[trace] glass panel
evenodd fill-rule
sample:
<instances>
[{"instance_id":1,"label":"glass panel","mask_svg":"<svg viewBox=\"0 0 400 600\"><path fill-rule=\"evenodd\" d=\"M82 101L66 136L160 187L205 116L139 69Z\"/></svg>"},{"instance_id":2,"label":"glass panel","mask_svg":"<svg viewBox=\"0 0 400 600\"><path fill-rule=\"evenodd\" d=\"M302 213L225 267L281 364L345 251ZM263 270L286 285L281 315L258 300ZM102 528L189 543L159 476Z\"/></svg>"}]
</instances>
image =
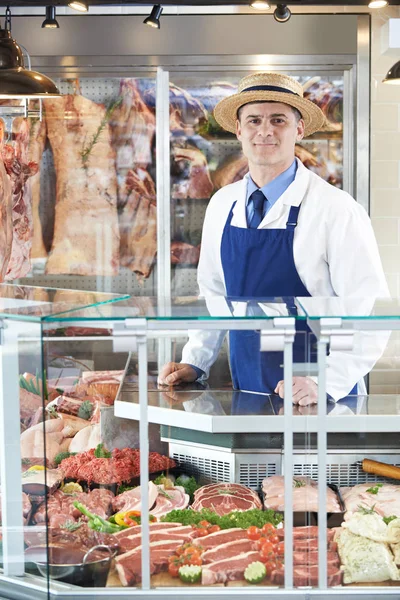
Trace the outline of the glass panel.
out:
<instances>
[{"instance_id":1,"label":"glass panel","mask_svg":"<svg viewBox=\"0 0 400 600\"><path fill-rule=\"evenodd\" d=\"M121 295L92 292L84 292L69 290L33 287L29 286L19 286L8 284L0 284L0 316L22 320L39 321L50 315L55 315L61 313L67 313L72 310L91 305L112 302L120 299L126 297Z\"/></svg>"},{"instance_id":2,"label":"glass panel","mask_svg":"<svg viewBox=\"0 0 400 600\"><path fill-rule=\"evenodd\" d=\"M240 143L234 134L224 131L217 123L212 114L217 102L235 92L240 79L244 74L205 76L201 74L192 75L170 72L171 182L172 239L171 260L173 266L172 281L173 294L192 294L197 289L195 267L198 263L202 229L206 208L212 194L223 186L241 180L248 169L247 159L243 156ZM305 96L320 106L327 118L325 129L296 144L296 156L309 168L331 184L343 188L343 75L324 75L309 76L289 73L305 87Z\"/></svg>"},{"instance_id":3,"label":"glass panel","mask_svg":"<svg viewBox=\"0 0 400 600\"><path fill-rule=\"evenodd\" d=\"M400 302L398 298L382 298L366 297L362 298L352 297L345 298L333 297L319 298L298 298L298 303L309 319L318 319L328 317L339 317L348 320L366 320L377 321L381 319L398 320L400 313Z\"/></svg>"},{"instance_id":4,"label":"glass panel","mask_svg":"<svg viewBox=\"0 0 400 600\"><path fill-rule=\"evenodd\" d=\"M154 78L110 77L55 78L55 82L63 95L59 98L44 100L44 120L18 119L14 121L13 146L21 144L29 166L35 165L27 182L26 192L32 196L32 214L29 225L32 239L31 266L26 259L24 265L16 265L8 279L17 280L22 284L124 293L129 290L139 294L154 294L156 290L154 267L156 251L155 132Z\"/></svg>"}]
</instances>

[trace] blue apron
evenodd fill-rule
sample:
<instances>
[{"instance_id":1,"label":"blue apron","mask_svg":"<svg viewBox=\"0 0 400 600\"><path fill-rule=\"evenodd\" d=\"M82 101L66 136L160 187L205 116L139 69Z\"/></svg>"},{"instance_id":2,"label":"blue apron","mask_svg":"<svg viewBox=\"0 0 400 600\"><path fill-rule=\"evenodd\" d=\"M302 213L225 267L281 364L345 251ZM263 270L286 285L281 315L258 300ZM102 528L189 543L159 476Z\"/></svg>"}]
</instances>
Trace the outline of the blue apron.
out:
<instances>
[{"instance_id":1,"label":"blue apron","mask_svg":"<svg viewBox=\"0 0 400 600\"><path fill-rule=\"evenodd\" d=\"M294 232L297 225L300 206L291 206L285 229L254 229L231 226L234 203L227 218L221 241L221 258L225 281L227 297L239 298L259 298L311 296L299 277L294 260L293 250ZM273 394L278 381L283 380L283 352L260 352L260 333L256 331L230 331L230 360L234 389ZM296 321L296 334L293 349L293 361L302 363L307 362L316 362L315 339L305 321ZM288 301L287 305L289 314L295 314L296 306ZM357 393L357 384L351 393Z\"/></svg>"}]
</instances>

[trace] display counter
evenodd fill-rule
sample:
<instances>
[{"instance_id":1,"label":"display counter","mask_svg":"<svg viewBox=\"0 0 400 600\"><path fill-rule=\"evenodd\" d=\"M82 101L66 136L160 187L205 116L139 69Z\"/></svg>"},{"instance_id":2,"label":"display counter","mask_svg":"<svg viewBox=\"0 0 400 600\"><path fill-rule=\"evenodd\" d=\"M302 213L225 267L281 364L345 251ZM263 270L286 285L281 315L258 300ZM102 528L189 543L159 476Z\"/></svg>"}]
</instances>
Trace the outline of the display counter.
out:
<instances>
[{"instance_id":1,"label":"display counter","mask_svg":"<svg viewBox=\"0 0 400 600\"><path fill-rule=\"evenodd\" d=\"M1 498L3 571L0 576L1 595L7 598L77 598L170 596L303 598L335 596L374 598L380 594L398 596L400 489L397 478L400 396L368 394L361 381L383 354L391 333L400 327L400 312L398 302L369 299L249 299L181 297L157 302L153 299L0 286L1 356ZM166 361L180 361L180 349L189 332L221 332L260 332L259 353L281 363L284 394L209 388L206 380L174 388L157 384L157 375ZM307 377L318 384L318 403L306 407L297 399L292 377ZM352 393L354 376L360 376L356 394Z\"/></svg>"}]
</instances>

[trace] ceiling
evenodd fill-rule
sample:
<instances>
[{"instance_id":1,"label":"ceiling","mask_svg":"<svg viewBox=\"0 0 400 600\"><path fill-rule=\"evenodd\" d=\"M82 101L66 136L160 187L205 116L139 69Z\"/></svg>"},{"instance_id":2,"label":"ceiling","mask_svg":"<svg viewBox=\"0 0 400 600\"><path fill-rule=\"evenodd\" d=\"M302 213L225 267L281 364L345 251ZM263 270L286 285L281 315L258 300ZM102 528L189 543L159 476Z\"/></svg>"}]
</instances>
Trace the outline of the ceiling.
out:
<instances>
[{"instance_id":1,"label":"ceiling","mask_svg":"<svg viewBox=\"0 0 400 600\"><path fill-rule=\"evenodd\" d=\"M230 5L249 6L249 0L157 0L161 5L182 6L198 6L213 5L226 6ZM365 7L368 5L368 0L291 0L286 3L290 6L308 6L312 5L319 6L325 6L329 5L336 6ZM21 7L37 7L49 5L60 6L68 6L68 0L14 0L0 1L0 6ZM147 1L129 0L88 0L90 6L139 6L152 5L156 2ZM400 0L389 0L390 5L400 5ZM278 0L271 0L271 4L276 4Z\"/></svg>"}]
</instances>

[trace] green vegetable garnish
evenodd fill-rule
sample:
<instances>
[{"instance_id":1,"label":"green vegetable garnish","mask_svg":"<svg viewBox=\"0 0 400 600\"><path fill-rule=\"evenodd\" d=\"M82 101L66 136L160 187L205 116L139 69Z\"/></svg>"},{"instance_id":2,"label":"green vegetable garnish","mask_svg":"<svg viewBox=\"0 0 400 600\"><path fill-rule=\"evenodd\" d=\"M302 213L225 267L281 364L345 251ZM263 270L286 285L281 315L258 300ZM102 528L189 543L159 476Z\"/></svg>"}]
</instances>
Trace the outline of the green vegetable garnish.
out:
<instances>
[{"instance_id":1,"label":"green vegetable garnish","mask_svg":"<svg viewBox=\"0 0 400 600\"><path fill-rule=\"evenodd\" d=\"M126 528L121 526L114 524L91 512L81 502L76 501L72 504L88 518L88 527L94 530L105 533L115 533Z\"/></svg>"},{"instance_id":2,"label":"green vegetable garnish","mask_svg":"<svg viewBox=\"0 0 400 600\"><path fill-rule=\"evenodd\" d=\"M191 584L196 583L201 581L202 568L200 566L190 565L184 565L179 568L179 577L183 582Z\"/></svg>"},{"instance_id":3,"label":"green vegetable garnish","mask_svg":"<svg viewBox=\"0 0 400 600\"><path fill-rule=\"evenodd\" d=\"M381 487L382 489L383 484L382 483L378 483L373 487L367 489L366 492L376 495L379 491Z\"/></svg>"},{"instance_id":4,"label":"green vegetable garnish","mask_svg":"<svg viewBox=\"0 0 400 600\"><path fill-rule=\"evenodd\" d=\"M387 517L383 517L383 520L387 526L391 521L392 521L398 518L397 516L393 515Z\"/></svg>"},{"instance_id":5,"label":"green vegetable garnish","mask_svg":"<svg viewBox=\"0 0 400 600\"><path fill-rule=\"evenodd\" d=\"M92 403L88 400L87 400L83 402L79 408L77 415L81 418L85 420L89 420L91 418L93 411L94 408Z\"/></svg>"},{"instance_id":6,"label":"green vegetable garnish","mask_svg":"<svg viewBox=\"0 0 400 600\"><path fill-rule=\"evenodd\" d=\"M159 519L163 522L177 522L183 525L197 525L200 521L205 520L213 525L218 524L222 529L235 528L239 528L246 529L251 526L254 525L260 528L267 523L271 523L275 526L282 522L283 516L272 510L251 509L247 511L234 511L221 517L217 515L214 511L207 509L203 509L200 511L194 511L190 509L183 509L181 510L174 510Z\"/></svg>"},{"instance_id":7,"label":"green vegetable garnish","mask_svg":"<svg viewBox=\"0 0 400 600\"><path fill-rule=\"evenodd\" d=\"M359 512L364 515L375 514L376 514L375 507L376 505L374 504L371 508L361 505L358 506L358 512Z\"/></svg>"},{"instance_id":8,"label":"green vegetable garnish","mask_svg":"<svg viewBox=\"0 0 400 600\"><path fill-rule=\"evenodd\" d=\"M97 458L111 458L113 454L105 449L103 444L101 443L99 444L98 444L94 452L94 456Z\"/></svg>"},{"instance_id":9,"label":"green vegetable garnish","mask_svg":"<svg viewBox=\"0 0 400 600\"><path fill-rule=\"evenodd\" d=\"M191 477L187 479L181 476L177 478L175 482L175 486L180 486L184 488L186 493L190 496L190 501L192 501L194 496L194 492L201 487L196 481L194 477Z\"/></svg>"},{"instance_id":10,"label":"green vegetable garnish","mask_svg":"<svg viewBox=\"0 0 400 600\"><path fill-rule=\"evenodd\" d=\"M251 584L256 584L261 582L266 576L266 568L264 564L260 561L256 561L247 566L244 572L244 577L247 582Z\"/></svg>"},{"instance_id":11,"label":"green vegetable garnish","mask_svg":"<svg viewBox=\"0 0 400 600\"><path fill-rule=\"evenodd\" d=\"M121 484L117 489L117 495L124 493L125 491L129 491L130 490L137 486L128 486L124 484Z\"/></svg>"},{"instance_id":12,"label":"green vegetable garnish","mask_svg":"<svg viewBox=\"0 0 400 600\"><path fill-rule=\"evenodd\" d=\"M304 487L306 485L305 481L294 478L293 479L293 487L296 488Z\"/></svg>"},{"instance_id":13,"label":"green vegetable garnish","mask_svg":"<svg viewBox=\"0 0 400 600\"><path fill-rule=\"evenodd\" d=\"M80 521L76 522L71 520L68 520L68 521L64 523L61 527L61 528L71 532L73 532L80 528L82 524Z\"/></svg>"}]
</instances>

